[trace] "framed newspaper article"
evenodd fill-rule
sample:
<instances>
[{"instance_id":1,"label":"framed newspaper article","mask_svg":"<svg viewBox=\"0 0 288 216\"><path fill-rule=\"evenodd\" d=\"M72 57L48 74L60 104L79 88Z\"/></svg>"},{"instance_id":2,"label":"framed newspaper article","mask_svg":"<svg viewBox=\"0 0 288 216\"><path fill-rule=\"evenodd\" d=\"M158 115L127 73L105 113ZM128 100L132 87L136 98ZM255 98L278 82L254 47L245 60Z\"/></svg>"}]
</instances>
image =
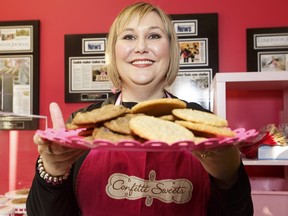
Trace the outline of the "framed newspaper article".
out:
<instances>
[{"instance_id":1,"label":"framed newspaper article","mask_svg":"<svg viewBox=\"0 0 288 216\"><path fill-rule=\"evenodd\" d=\"M247 41L247 71L269 72L284 71L288 71L288 27L275 27L271 28L261 28L247 29L246 33Z\"/></svg>"},{"instance_id":2,"label":"framed newspaper article","mask_svg":"<svg viewBox=\"0 0 288 216\"><path fill-rule=\"evenodd\" d=\"M112 94L111 90L113 86L108 77L107 72L105 59L106 43L106 34L76 34L74 35L65 35L65 102L91 102L105 100Z\"/></svg>"},{"instance_id":3,"label":"framed newspaper article","mask_svg":"<svg viewBox=\"0 0 288 216\"><path fill-rule=\"evenodd\" d=\"M212 77L212 70L210 69L180 69L174 82L173 83L167 90L178 97L186 101L190 102L194 102L198 103L208 110L210 109L210 88Z\"/></svg>"},{"instance_id":4,"label":"framed newspaper article","mask_svg":"<svg viewBox=\"0 0 288 216\"><path fill-rule=\"evenodd\" d=\"M33 117L39 114L39 20L32 20L30 21L10 21L0 22L0 97L0 130L34 130L38 128L38 119Z\"/></svg>"}]
</instances>

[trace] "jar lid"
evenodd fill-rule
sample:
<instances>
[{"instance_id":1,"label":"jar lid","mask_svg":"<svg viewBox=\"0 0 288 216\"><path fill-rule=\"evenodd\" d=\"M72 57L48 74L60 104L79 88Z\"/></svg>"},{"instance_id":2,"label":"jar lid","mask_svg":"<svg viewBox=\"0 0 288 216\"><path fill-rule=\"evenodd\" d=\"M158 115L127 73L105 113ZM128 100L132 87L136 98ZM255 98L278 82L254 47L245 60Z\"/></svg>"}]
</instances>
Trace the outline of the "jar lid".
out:
<instances>
[{"instance_id":1,"label":"jar lid","mask_svg":"<svg viewBox=\"0 0 288 216\"><path fill-rule=\"evenodd\" d=\"M7 205L0 205L0 216L14 216L15 214L15 210L13 206Z\"/></svg>"}]
</instances>

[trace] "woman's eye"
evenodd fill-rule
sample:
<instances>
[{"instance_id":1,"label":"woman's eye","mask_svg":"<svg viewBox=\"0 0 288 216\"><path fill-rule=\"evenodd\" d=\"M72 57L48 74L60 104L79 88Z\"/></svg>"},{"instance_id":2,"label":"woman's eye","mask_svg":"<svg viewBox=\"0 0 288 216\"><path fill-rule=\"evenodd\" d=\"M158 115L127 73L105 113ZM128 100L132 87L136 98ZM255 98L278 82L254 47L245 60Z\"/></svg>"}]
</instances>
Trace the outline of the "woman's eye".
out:
<instances>
[{"instance_id":1,"label":"woman's eye","mask_svg":"<svg viewBox=\"0 0 288 216\"><path fill-rule=\"evenodd\" d=\"M149 37L149 39L158 39L162 37L158 34L151 34Z\"/></svg>"},{"instance_id":2,"label":"woman's eye","mask_svg":"<svg viewBox=\"0 0 288 216\"><path fill-rule=\"evenodd\" d=\"M132 35L126 35L122 37L124 40L132 40L136 38Z\"/></svg>"}]
</instances>

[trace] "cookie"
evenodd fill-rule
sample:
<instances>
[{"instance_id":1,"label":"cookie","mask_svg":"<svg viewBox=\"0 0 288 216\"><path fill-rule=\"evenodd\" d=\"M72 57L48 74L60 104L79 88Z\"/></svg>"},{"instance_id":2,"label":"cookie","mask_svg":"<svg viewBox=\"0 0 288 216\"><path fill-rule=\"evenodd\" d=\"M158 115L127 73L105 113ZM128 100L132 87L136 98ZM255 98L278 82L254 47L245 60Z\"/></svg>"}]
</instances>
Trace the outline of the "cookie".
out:
<instances>
[{"instance_id":1,"label":"cookie","mask_svg":"<svg viewBox=\"0 0 288 216\"><path fill-rule=\"evenodd\" d=\"M171 144L177 141L186 140L193 140L194 138L194 134L189 130L182 126L169 121L164 120L150 116L142 115L144 116L139 116L135 117L130 120L129 124L131 131L140 137L147 140L154 140L166 142L166 143Z\"/></svg>"},{"instance_id":2,"label":"cookie","mask_svg":"<svg viewBox=\"0 0 288 216\"><path fill-rule=\"evenodd\" d=\"M90 124L79 124L77 125L73 123L68 123L64 126L66 126L66 129L70 130L74 130L82 128L92 128L97 127L97 124L92 124L94 123Z\"/></svg>"},{"instance_id":3,"label":"cookie","mask_svg":"<svg viewBox=\"0 0 288 216\"><path fill-rule=\"evenodd\" d=\"M130 131L129 123L130 119L138 115L144 115L142 114L133 114L129 113L127 114L122 115L124 116L120 116L113 120L104 122L104 126L113 131L118 133L125 134L131 134L131 129Z\"/></svg>"},{"instance_id":4,"label":"cookie","mask_svg":"<svg viewBox=\"0 0 288 216\"><path fill-rule=\"evenodd\" d=\"M205 124L189 122L187 121L182 121L177 120L175 123L183 126L190 130L192 130L194 134L200 135L203 137L233 137L236 135L235 132L231 131L231 129L227 127L217 127Z\"/></svg>"},{"instance_id":5,"label":"cookie","mask_svg":"<svg viewBox=\"0 0 288 216\"><path fill-rule=\"evenodd\" d=\"M127 109L123 106L121 105L117 105L109 104L104 106L103 106L100 108L95 109L91 111L87 112L84 113L80 112L76 114L72 121L72 124L80 125L84 124L88 124L97 123L109 120L117 117L125 113L127 113Z\"/></svg>"},{"instance_id":6,"label":"cookie","mask_svg":"<svg viewBox=\"0 0 288 216\"><path fill-rule=\"evenodd\" d=\"M179 118L177 118L177 117L171 114L169 115L163 115L158 117L158 118L169 121L174 121Z\"/></svg>"},{"instance_id":7,"label":"cookie","mask_svg":"<svg viewBox=\"0 0 288 216\"><path fill-rule=\"evenodd\" d=\"M127 140L134 140L135 138L133 136L129 135L125 135L116 133L112 131L105 127L99 127L101 128L96 128L93 132L92 136L94 140L108 140L112 142L117 142Z\"/></svg>"},{"instance_id":8,"label":"cookie","mask_svg":"<svg viewBox=\"0 0 288 216\"><path fill-rule=\"evenodd\" d=\"M181 119L184 120L196 123L200 123L209 125L213 126L222 127L227 127L228 125L228 121L214 114L202 111L189 109L174 109L172 112L176 117Z\"/></svg>"},{"instance_id":9,"label":"cookie","mask_svg":"<svg viewBox=\"0 0 288 216\"><path fill-rule=\"evenodd\" d=\"M181 100L173 98L162 98L160 99L156 99L140 102L134 106L131 110L132 113L143 113L147 115L154 116L159 116L171 114L171 111L174 109L180 109L185 108L187 107L186 103Z\"/></svg>"}]
</instances>

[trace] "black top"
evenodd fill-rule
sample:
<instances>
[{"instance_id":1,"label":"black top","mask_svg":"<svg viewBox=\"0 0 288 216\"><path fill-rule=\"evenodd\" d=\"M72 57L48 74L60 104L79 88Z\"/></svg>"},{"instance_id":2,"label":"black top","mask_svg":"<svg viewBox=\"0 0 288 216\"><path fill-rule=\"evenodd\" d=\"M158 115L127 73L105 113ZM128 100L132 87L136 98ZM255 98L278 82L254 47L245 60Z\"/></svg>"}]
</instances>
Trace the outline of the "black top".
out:
<instances>
[{"instance_id":1,"label":"black top","mask_svg":"<svg viewBox=\"0 0 288 216\"><path fill-rule=\"evenodd\" d=\"M37 170L30 190L26 205L28 215L31 216L67 216L77 216L81 215L74 193L75 189L75 185L74 185L79 170L83 161L89 152L88 150L81 158L76 161L73 165L71 173L67 181L59 185L55 185L49 184L39 176ZM214 182L213 176L210 176L210 186L211 194L207 216L253 216L253 205L251 197L251 189L249 179L245 171L243 164L242 163L238 171L238 178L235 184L230 189L224 190L219 188ZM96 103L72 113L68 121L69 123L78 111L84 112L93 110L107 104L114 104L118 94L102 102ZM194 109L210 112L198 104L196 103L187 103L187 107ZM130 102L126 103L122 103L122 105L128 108L132 107L137 103ZM170 94L171 97L175 98L176 97Z\"/></svg>"}]
</instances>

